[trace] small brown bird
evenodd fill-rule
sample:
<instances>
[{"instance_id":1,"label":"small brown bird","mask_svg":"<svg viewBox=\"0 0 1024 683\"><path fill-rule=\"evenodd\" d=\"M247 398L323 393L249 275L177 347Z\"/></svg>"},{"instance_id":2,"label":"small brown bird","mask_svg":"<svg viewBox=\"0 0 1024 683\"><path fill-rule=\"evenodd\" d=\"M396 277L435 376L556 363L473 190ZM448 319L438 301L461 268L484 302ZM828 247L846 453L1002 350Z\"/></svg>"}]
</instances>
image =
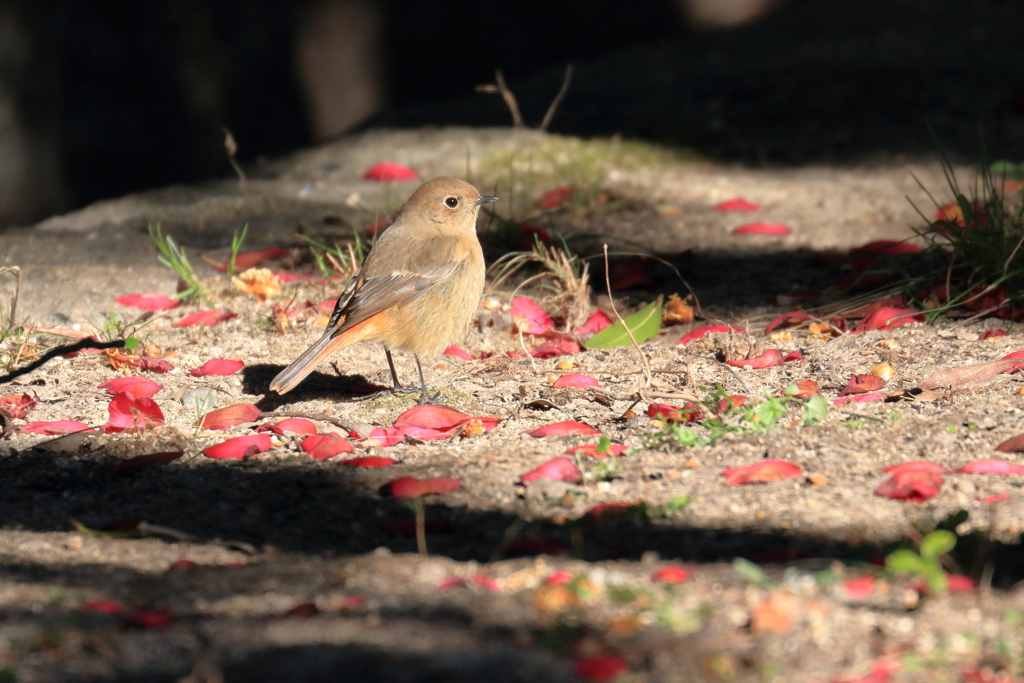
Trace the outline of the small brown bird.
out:
<instances>
[{"instance_id":1,"label":"small brown bird","mask_svg":"<svg viewBox=\"0 0 1024 683\"><path fill-rule=\"evenodd\" d=\"M311 372L317 364L335 351L363 341L375 341L383 344L396 391L402 390L391 355L391 350L412 352L416 360L422 388L421 405L430 399L419 360L420 355L440 352L464 331L482 296L485 272L485 263L475 227L480 205L495 201L497 197L483 196L470 184L453 177L438 177L422 185L405 204L394 221L377 239L359 271L338 299L323 336L271 382L269 389L281 395L291 390Z\"/></svg>"}]
</instances>

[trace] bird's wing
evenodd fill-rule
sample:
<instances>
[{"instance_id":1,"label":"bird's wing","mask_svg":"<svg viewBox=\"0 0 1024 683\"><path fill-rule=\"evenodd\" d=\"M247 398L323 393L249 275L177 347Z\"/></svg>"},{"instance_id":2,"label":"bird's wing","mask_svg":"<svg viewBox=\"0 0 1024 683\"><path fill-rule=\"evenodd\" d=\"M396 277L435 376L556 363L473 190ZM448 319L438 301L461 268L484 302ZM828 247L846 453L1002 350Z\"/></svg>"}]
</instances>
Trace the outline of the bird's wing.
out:
<instances>
[{"instance_id":1,"label":"bird's wing","mask_svg":"<svg viewBox=\"0 0 1024 683\"><path fill-rule=\"evenodd\" d=\"M373 252L361 271L340 296L328 324L327 333L332 337L336 337L353 326L393 306L410 302L423 294L450 275L466 255L454 236L435 236L394 252L391 262L392 269L385 271L379 258L373 259Z\"/></svg>"}]
</instances>

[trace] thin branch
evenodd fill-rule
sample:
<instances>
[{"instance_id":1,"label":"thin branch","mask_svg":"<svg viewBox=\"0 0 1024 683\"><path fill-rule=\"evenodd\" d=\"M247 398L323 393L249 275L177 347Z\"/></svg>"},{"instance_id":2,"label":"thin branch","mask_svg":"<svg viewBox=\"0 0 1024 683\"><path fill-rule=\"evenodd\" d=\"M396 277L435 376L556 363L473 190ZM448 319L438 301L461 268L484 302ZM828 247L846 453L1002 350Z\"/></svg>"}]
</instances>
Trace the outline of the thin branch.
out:
<instances>
[{"instance_id":1,"label":"thin branch","mask_svg":"<svg viewBox=\"0 0 1024 683\"><path fill-rule=\"evenodd\" d=\"M498 90L506 104L512 116L514 128L525 128L525 124L522 116L520 112L516 98L507 85L501 70L496 70L496 82Z\"/></svg>"},{"instance_id":2,"label":"thin branch","mask_svg":"<svg viewBox=\"0 0 1024 683\"><path fill-rule=\"evenodd\" d=\"M560 89L554 99L551 103L539 127L539 130L546 131L566 94L570 86L573 70L572 63L566 65L565 75Z\"/></svg>"},{"instance_id":3,"label":"thin branch","mask_svg":"<svg viewBox=\"0 0 1024 683\"><path fill-rule=\"evenodd\" d=\"M6 375L0 376L0 384L6 383L20 376L28 373L40 367L57 356L86 349L98 349L121 348L125 346L125 340L118 340L110 342L99 342L92 339L84 339L73 344L59 346L51 349L35 361Z\"/></svg>"}]
</instances>

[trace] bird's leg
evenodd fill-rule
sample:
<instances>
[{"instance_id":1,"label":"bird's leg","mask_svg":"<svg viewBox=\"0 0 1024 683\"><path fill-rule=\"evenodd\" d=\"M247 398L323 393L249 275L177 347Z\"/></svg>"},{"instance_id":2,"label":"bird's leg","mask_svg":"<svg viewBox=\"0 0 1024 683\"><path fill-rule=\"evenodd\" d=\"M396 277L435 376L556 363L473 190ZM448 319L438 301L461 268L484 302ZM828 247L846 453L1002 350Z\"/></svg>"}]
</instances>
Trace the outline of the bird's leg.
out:
<instances>
[{"instance_id":1,"label":"bird's leg","mask_svg":"<svg viewBox=\"0 0 1024 683\"><path fill-rule=\"evenodd\" d=\"M405 388L400 384L390 350L385 346L385 351L393 382L393 392L401 392Z\"/></svg>"},{"instance_id":2,"label":"bird's leg","mask_svg":"<svg viewBox=\"0 0 1024 683\"><path fill-rule=\"evenodd\" d=\"M428 403L428 402L440 400L442 398L442 394L438 392L433 396L430 395L424 377L421 364L417 354L413 354L416 361L421 383L422 394L419 403L420 406Z\"/></svg>"}]
</instances>

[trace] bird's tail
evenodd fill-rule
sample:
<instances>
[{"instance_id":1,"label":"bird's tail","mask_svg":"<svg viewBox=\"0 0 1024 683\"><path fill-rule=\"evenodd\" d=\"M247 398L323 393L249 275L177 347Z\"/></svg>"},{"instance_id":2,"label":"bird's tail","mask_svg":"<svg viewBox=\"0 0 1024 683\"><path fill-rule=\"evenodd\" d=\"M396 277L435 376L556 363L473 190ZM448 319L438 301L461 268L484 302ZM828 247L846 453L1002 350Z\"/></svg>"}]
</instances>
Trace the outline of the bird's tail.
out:
<instances>
[{"instance_id":1,"label":"bird's tail","mask_svg":"<svg viewBox=\"0 0 1024 683\"><path fill-rule=\"evenodd\" d=\"M336 351L363 340L360 334L374 318L370 318L337 335L332 334L330 330L272 380L269 386L270 390L282 395L291 390L313 371L320 362Z\"/></svg>"}]
</instances>

